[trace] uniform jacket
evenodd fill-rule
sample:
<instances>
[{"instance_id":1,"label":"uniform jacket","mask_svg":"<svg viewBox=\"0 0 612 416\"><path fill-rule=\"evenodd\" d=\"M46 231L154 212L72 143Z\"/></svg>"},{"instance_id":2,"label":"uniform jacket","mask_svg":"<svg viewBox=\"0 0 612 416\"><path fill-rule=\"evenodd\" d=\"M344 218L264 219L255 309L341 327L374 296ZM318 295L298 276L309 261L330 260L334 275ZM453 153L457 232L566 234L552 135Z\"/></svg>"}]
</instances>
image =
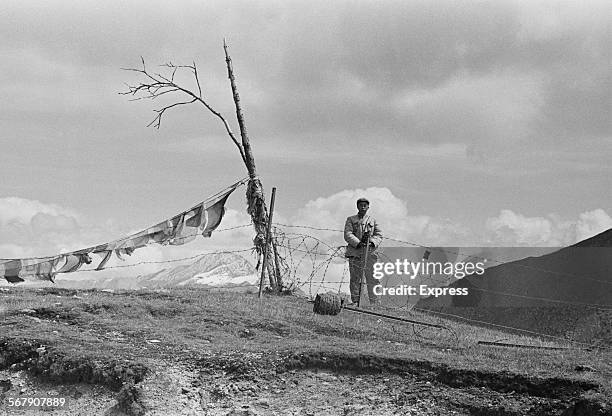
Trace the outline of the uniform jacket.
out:
<instances>
[{"instance_id":1,"label":"uniform jacket","mask_svg":"<svg viewBox=\"0 0 612 416\"><path fill-rule=\"evenodd\" d=\"M375 248L378 248L383 238L381 230L374 218L366 214L362 219L358 215L354 215L347 218L344 230L344 238L348 245L346 251L346 257L362 257L365 251L365 247L361 248L356 248L366 230L370 231L370 242L374 244Z\"/></svg>"}]
</instances>

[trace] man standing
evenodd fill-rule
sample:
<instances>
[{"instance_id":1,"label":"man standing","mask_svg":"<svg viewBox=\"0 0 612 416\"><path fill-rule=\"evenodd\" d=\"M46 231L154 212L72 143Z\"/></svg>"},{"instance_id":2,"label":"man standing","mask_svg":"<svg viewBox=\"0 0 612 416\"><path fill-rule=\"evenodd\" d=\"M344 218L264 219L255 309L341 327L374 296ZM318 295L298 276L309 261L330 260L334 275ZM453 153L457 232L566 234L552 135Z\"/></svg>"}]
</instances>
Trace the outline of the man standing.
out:
<instances>
[{"instance_id":1,"label":"man standing","mask_svg":"<svg viewBox=\"0 0 612 416\"><path fill-rule=\"evenodd\" d=\"M378 258L376 251L382 240L382 233L375 219L367 214L369 207L369 201L365 198L358 198L357 203L358 213L347 218L344 230L344 238L348 245L346 251L346 256L349 261L351 299L353 303L359 303L361 281L365 273L368 295L371 304L374 305L378 303L378 297L374 293L373 288L377 283L373 276L373 266Z\"/></svg>"}]
</instances>

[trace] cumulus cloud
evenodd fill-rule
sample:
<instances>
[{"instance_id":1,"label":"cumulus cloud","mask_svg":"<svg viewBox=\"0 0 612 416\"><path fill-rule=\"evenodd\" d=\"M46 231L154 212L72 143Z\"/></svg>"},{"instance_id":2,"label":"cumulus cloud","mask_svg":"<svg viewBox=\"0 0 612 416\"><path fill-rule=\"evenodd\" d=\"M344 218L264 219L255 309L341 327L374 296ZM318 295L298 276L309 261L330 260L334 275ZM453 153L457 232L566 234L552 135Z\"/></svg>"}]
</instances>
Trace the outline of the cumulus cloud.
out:
<instances>
[{"instance_id":1,"label":"cumulus cloud","mask_svg":"<svg viewBox=\"0 0 612 416\"><path fill-rule=\"evenodd\" d=\"M77 215L74 211L55 204L44 203L36 200L32 200L16 197L0 198L0 225L5 225L9 223L17 222L23 224L27 224L31 222L34 216L40 214L44 214L50 217L56 217L60 216L69 217L76 219Z\"/></svg>"},{"instance_id":2,"label":"cumulus cloud","mask_svg":"<svg viewBox=\"0 0 612 416\"><path fill-rule=\"evenodd\" d=\"M42 257L71 251L102 243L111 239L113 235L117 236L118 230L113 221L108 221L101 223L91 222L82 214L71 208L56 204L16 197L0 198L0 258Z\"/></svg>"},{"instance_id":3,"label":"cumulus cloud","mask_svg":"<svg viewBox=\"0 0 612 416\"><path fill-rule=\"evenodd\" d=\"M492 236L492 240L501 244L528 244L535 245L547 243L551 239L552 233L552 224L549 218L537 217L526 217L507 209L501 211L498 217L486 219L486 227Z\"/></svg>"},{"instance_id":4,"label":"cumulus cloud","mask_svg":"<svg viewBox=\"0 0 612 416\"><path fill-rule=\"evenodd\" d=\"M81 216L74 210L55 204L15 197L0 198L0 243L5 250L0 257L10 258L16 256L41 256L53 254L72 241L82 239L82 229L80 224Z\"/></svg>"},{"instance_id":5,"label":"cumulus cloud","mask_svg":"<svg viewBox=\"0 0 612 416\"><path fill-rule=\"evenodd\" d=\"M580 213L576 219L564 219L555 214L550 214L545 217L540 216L528 217L504 208L498 216L487 219L485 225L487 237L487 243L503 246L507 245L528 246L549 246L553 247L570 245L612 228L612 218L602 209L597 209Z\"/></svg>"},{"instance_id":6,"label":"cumulus cloud","mask_svg":"<svg viewBox=\"0 0 612 416\"><path fill-rule=\"evenodd\" d=\"M366 197L370 202L369 214L376 218L385 236L426 245L451 244L459 239L466 238L469 234L466 228L460 224L454 223L448 219L436 218L426 215L409 215L407 202L394 195L390 189L383 187L372 187L364 189L350 189L341 191L326 197L322 197L309 201L291 219L292 224L307 225L319 228L328 228L334 230L342 230L347 217L356 213L356 200L360 197ZM333 231L319 232L319 235L334 241L339 245L345 245L341 232ZM385 245L394 245L389 240Z\"/></svg>"},{"instance_id":7,"label":"cumulus cloud","mask_svg":"<svg viewBox=\"0 0 612 416\"><path fill-rule=\"evenodd\" d=\"M612 219L608 213L602 209L595 209L597 210L588 211L580 214L576 226L576 239L580 241L593 236L601 232L612 228Z\"/></svg>"}]
</instances>

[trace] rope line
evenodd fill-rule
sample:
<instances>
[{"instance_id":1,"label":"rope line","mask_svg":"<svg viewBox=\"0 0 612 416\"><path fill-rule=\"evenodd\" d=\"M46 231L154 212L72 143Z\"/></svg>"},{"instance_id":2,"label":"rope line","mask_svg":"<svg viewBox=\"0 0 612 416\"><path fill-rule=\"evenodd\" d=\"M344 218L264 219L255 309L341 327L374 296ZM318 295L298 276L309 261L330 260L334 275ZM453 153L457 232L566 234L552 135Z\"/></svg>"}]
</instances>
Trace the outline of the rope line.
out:
<instances>
[{"instance_id":1,"label":"rope line","mask_svg":"<svg viewBox=\"0 0 612 416\"><path fill-rule=\"evenodd\" d=\"M568 339L566 338L524 329L514 327L505 325L497 324L485 321L468 318L464 317L460 315L452 314L428 309L418 308L416 307L412 310L422 311L420 312L439 314L439 315L448 316L476 323L489 325L495 327L514 330L517 331L545 337L551 338L568 342L583 345L592 348L598 348L596 345L590 344Z\"/></svg>"}]
</instances>

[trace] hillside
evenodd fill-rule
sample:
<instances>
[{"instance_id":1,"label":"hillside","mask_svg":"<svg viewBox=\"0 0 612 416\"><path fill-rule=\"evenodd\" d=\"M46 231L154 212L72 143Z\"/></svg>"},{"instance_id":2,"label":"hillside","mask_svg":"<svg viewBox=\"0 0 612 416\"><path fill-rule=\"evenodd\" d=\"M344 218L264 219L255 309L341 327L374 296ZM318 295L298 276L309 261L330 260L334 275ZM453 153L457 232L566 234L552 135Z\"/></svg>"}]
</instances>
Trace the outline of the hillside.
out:
<instances>
[{"instance_id":1,"label":"hillside","mask_svg":"<svg viewBox=\"0 0 612 416\"><path fill-rule=\"evenodd\" d=\"M70 406L58 415L390 415L401 414L428 415L612 415L611 392L612 363L610 351L587 351L562 343L553 343L447 321L423 314L404 312L406 317L440 325L434 330L343 310L337 317L312 314L312 304L292 296L257 298L257 294L212 291L200 288L127 291L111 293L92 290L28 289L17 287L0 291L0 399L45 394L69 398ZM499 340L540 347L508 349L478 344L479 340ZM42 411L27 414L48 414Z\"/></svg>"},{"instance_id":2,"label":"hillside","mask_svg":"<svg viewBox=\"0 0 612 416\"><path fill-rule=\"evenodd\" d=\"M563 335L569 333L585 340L611 340L609 320L612 309L612 229L586 240L543 256L527 258L487 268L481 276L472 275L454 282L448 287L464 287L469 289L469 296L448 296L420 300L417 306L501 324L553 334Z\"/></svg>"}]
</instances>

